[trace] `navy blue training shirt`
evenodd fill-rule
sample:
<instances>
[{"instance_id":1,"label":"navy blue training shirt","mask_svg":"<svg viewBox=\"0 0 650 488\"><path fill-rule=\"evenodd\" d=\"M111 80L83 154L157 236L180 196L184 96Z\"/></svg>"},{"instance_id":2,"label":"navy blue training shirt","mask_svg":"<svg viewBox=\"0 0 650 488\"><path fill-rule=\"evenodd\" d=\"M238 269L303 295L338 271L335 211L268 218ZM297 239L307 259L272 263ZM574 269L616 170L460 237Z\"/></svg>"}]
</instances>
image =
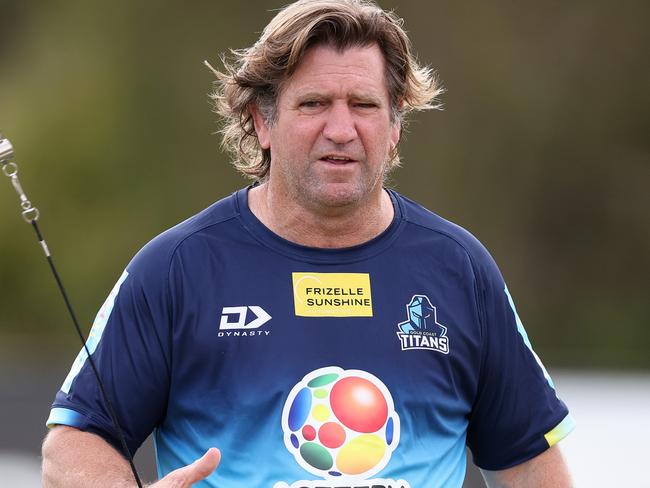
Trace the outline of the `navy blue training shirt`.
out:
<instances>
[{"instance_id":1,"label":"navy blue training shirt","mask_svg":"<svg viewBox=\"0 0 650 488\"><path fill-rule=\"evenodd\" d=\"M340 249L314 249L291 243L270 232L248 209L245 188L155 238L140 251L125 270L96 317L88 342L133 453L154 430L159 476L191 463L213 445L222 449L222 461L215 473L194 486L237 488L324 488L362 486L404 488L461 487L466 469L465 445L470 446L477 466L491 470L505 469L534 457L568 434L574 425L565 405L557 398L551 379L532 349L501 274L485 248L471 234L391 190L395 216L387 231L363 245ZM82 350L55 399L47 425L64 424L98 434L117 447L116 434Z\"/></svg>"}]
</instances>

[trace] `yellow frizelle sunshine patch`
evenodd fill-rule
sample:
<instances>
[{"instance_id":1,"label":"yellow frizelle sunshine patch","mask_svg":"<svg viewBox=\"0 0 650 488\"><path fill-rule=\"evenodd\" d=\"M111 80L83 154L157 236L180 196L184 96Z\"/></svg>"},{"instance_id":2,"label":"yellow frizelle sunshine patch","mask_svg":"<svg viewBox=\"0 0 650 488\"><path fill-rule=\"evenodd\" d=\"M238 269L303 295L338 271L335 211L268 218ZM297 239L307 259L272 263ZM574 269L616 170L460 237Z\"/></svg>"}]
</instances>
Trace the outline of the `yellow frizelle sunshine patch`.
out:
<instances>
[{"instance_id":1,"label":"yellow frizelle sunshine patch","mask_svg":"<svg viewBox=\"0 0 650 488\"><path fill-rule=\"evenodd\" d=\"M296 316L313 317L372 317L373 313L370 283L370 277L368 273L314 273L292 272L295 312Z\"/></svg>"}]
</instances>

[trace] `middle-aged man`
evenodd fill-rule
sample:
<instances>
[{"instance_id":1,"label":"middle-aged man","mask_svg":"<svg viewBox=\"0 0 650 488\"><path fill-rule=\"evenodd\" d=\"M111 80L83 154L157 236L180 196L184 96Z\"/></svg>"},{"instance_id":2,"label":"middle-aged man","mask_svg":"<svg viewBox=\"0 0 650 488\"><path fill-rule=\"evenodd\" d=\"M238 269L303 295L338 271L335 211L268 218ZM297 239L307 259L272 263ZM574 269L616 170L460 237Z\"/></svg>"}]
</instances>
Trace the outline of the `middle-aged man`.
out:
<instances>
[{"instance_id":1,"label":"middle-aged man","mask_svg":"<svg viewBox=\"0 0 650 488\"><path fill-rule=\"evenodd\" d=\"M132 453L154 430L161 487L193 485L227 488L461 487L465 473L467 444L490 486L562 488L572 484L556 443L574 426L551 381L532 349L499 270L483 246L469 233L383 186L386 173L398 163L397 147L405 114L433 106L439 90L429 70L417 65L399 19L369 2L357 0L298 1L278 13L253 47L236 53L237 59L218 76L215 98L218 110L226 119L224 143L235 152L236 166L258 183L239 191L154 239L128 265L96 318L89 343ZM53 428L43 445L45 486L134 486L127 462L118 450L119 442L85 355L81 353L58 393L48 423Z\"/></svg>"}]
</instances>

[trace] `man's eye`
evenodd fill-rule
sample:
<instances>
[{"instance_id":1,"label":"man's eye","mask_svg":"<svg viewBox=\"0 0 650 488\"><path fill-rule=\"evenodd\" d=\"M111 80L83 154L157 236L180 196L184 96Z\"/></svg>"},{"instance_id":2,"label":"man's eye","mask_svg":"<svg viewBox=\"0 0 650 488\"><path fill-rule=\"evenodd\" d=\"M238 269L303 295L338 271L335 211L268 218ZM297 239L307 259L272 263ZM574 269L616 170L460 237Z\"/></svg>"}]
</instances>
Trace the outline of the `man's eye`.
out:
<instances>
[{"instance_id":1,"label":"man's eye","mask_svg":"<svg viewBox=\"0 0 650 488\"><path fill-rule=\"evenodd\" d=\"M354 105L358 108L365 109L373 109L377 107L378 106L374 103L370 102L359 102Z\"/></svg>"},{"instance_id":2,"label":"man's eye","mask_svg":"<svg viewBox=\"0 0 650 488\"><path fill-rule=\"evenodd\" d=\"M323 102L318 100L309 100L307 101L301 102L300 106L306 108L315 108L319 107L323 105Z\"/></svg>"}]
</instances>

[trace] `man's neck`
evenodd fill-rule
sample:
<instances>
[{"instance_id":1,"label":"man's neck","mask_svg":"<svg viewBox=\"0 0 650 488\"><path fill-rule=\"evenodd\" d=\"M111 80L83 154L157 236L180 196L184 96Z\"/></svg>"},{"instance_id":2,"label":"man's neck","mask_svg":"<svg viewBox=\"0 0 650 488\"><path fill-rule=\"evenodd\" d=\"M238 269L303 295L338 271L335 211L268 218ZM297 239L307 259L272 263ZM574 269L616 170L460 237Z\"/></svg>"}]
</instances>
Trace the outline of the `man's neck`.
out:
<instances>
[{"instance_id":1,"label":"man's neck","mask_svg":"<svg viewBox=\"0 0 650 488\"><path fill-rule=\"evenodd\" d=\"M390 196L385 190L381 190L380 194L361 205L356 205L349 208L322 209L318 210L305 208L297 202L283 198L275 194L266 183L252 188L248 192L248 205L253 214L271 231L289 241L305 246L323 248L342 248L362 244L381 234L389 226L393 219L394 211Z\"/></svg>"}]
</instances>

